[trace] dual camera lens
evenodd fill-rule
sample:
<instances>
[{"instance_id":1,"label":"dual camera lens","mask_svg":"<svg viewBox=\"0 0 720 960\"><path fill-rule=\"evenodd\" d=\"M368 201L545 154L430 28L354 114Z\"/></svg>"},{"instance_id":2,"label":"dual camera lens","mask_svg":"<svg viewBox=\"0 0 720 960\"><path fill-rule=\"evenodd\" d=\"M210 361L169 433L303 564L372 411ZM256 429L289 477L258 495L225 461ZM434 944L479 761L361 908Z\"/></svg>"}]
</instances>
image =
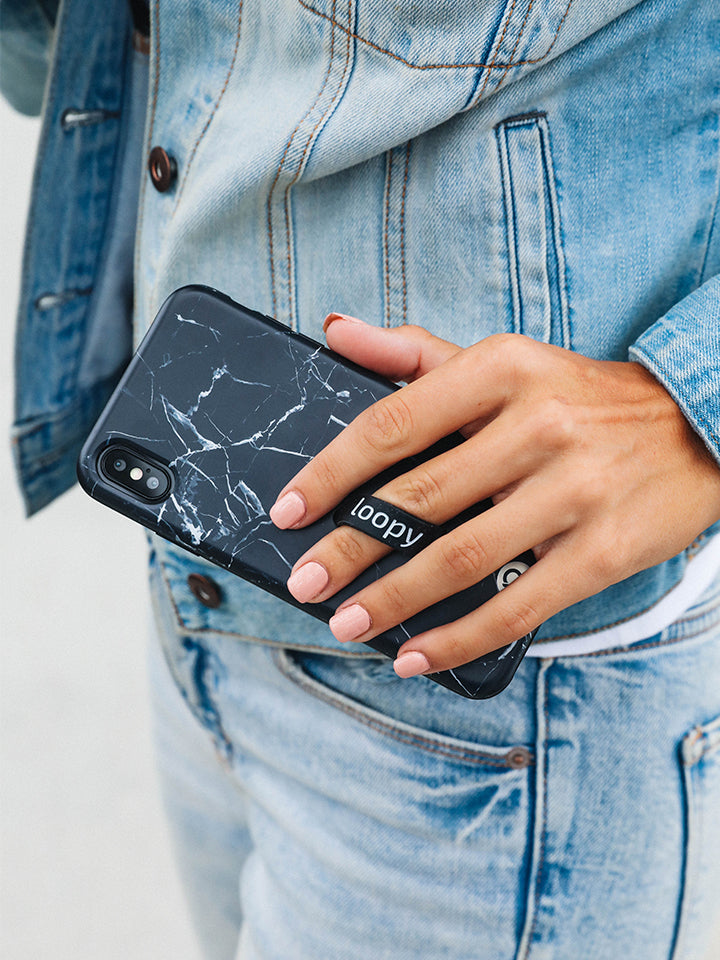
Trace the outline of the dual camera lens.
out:
<instances>
[{"instance_id":1,"label":"dual camera lens","mask_svg":"<svg viewBox=\"0 0 720 960\"><path fill-rule=\"evenodd\" d=\"M148 457L142 456L128 449L113 445L102 454L99 462L100 472L107 478L132 493L138 499L155 502L165 499L169 494L171 487L171 475L167 469Z\"/></svg>"}]
</instances>

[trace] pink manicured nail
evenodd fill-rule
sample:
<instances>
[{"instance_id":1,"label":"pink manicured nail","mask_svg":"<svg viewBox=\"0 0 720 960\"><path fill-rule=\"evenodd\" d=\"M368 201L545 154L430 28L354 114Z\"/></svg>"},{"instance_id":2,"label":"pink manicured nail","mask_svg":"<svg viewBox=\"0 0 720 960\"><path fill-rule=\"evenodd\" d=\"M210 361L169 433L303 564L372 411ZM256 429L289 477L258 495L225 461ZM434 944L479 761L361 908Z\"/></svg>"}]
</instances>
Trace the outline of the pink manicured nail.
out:
<instances>
[{"instance_id":1,"label":"pink manicured nail","mask_svg":"<svg viewBox=\"0 0 720 960\"><path fill-rule=\"evenodd\" d=\"M330 619L329 624L331 630L336 639L341 642L345 642L353 640L367 631L371 624L371 619L367 611L359 604L353 604L340 610Z\"/></svg>"},{"instance_id":2,"label":"pink manicured nail","mask_svg":"<svg viewBox=\"0 0 720 960\"><path fill-rule=\"evenodd\" d=\"M424 654L418 651L412 651L399 655L394 662L394 668L397 675L402 678L408 678L425 673L431 670L430 664Z\"/></svg>"},{"instance_id":3,"label":"pink manicured nail","mask_svg":"<svg viewBox=\"0 0 720 960\"><path fill-rule=\"evenodd\" d=\"M278 499L269 512L270 518L275 525L281 529L285 529L302 519L306 512L306 508L303 499L296 493L292 492L288 492Z\"/></svg>"},{"instance_id":4,"label":"pink manicured nail","mask_svg":"<svg viewBox=\"0 0 720 960\"><path fill-rule=\"evenodd\" d=\"M316 596L327 584L329 580L329 575L326 569L319 563L311 561L304 564L293 573L287 582L288 589L297 600L304 603Z\"/></svg>"},{"instance_id":5,"label":"pink manicured nail","mask_svg":"<svg viewBox=\"0 0 720 960\"><path fill-rule=\"evenodd\" d=\"M363 323L365 322L357 318L339 313L330 313L326 318L323 325L323 331L326 332L331 323L337 320L342 320L357 323Z\"/></svg>"}]
</instances>

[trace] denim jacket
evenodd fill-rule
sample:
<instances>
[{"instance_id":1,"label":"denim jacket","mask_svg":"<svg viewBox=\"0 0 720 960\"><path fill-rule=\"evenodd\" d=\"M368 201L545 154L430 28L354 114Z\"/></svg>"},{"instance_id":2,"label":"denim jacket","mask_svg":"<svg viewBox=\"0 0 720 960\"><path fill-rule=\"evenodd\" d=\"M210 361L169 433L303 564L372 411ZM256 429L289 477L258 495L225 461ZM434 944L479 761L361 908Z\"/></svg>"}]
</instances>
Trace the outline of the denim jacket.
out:
<instances>
[{"instance_id":1,"label":"denim jacket","mask_svg":"<svg viewBox=\"0 0 720 960\"><path fill-rule=\"evenodd\" d=\"M464 347L497 331L515 331L598 358L640 361L665 385L720 465L720 232L717 213L720 178L720 19L714 0L419 0L404 5L380 0L192 0L177 14L170 0L151 3L150 83L142 148L131 148L132 25L127 0L40 2L7 1L3 5L4 93L23 110L36 111L46 65L42 130L29 220L18 325L15 445L19 475L29 512L37 511L73 483L75 454L130 354L133 294L136 329L142 331L168 293L186 283L206 283L318 340L325 312L336 309L388 327L414 322ZM592 631L648 609L678 582L697 541L689 550L556 615L539 636L552 639ZM130 168L139 197L134 270L112 237ZM146 174L148 151L161 145L177 165L171 188L159 193ZM280 601L239 582L266 636Z\"/></svg>"}]
</instances>

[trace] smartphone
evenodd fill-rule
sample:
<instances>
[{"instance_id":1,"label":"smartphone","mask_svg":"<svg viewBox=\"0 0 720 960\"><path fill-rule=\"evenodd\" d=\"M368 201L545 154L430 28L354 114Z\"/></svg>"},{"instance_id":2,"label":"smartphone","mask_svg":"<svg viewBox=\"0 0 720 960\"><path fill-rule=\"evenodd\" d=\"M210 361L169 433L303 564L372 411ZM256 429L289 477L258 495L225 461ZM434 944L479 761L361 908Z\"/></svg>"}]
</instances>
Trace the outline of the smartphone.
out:
<instances>
[{"instance_id":1,"label":"smartphone","mask_svg":"<svg viewBox=\"0 0 720 960\"><path fill-rule=\"evenodd\" d=\"M179 288L165 301L85 443L78 459L78 480L89 495L162 536L326 622L344 600L408 559L395 550L366 569L350 584L322 603L299 604L284 585L296 560L335 526L332 511L300 530L279 530L270 521L267 513L284 485L366 407L402 387L348 360L310 338L207 287L196 285ZM391 658L411 636L470 613L528 568L535 558L528 552L477 584L430 606L367 643ZM431 674L430 678L457 693L477 700L494 696L508 685L534 634L455 669ZM426 450L396 463L360 488L371 494L390 479L464 441L457 432L442 439ZM486 500L459 514L447 527L458 525L492 505Z\"/></svg>"}]
</instances>

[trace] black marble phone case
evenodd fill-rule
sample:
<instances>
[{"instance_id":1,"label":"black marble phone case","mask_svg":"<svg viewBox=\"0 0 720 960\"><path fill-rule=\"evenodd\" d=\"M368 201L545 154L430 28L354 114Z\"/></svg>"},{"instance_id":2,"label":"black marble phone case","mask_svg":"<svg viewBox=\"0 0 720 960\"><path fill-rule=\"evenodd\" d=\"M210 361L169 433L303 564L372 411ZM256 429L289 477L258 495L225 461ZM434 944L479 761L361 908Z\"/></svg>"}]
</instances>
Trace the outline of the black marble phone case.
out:
<instances>
[{"instance_id":1,"label":"black marble phone case","mask_svg":"<svg viewBox=\"0 0 720 960\"><path fill-rule=\"evenodd\" d=\"M281 488L364 408L401 387L343 358L317 342L204 286L187 286L176 291L165 302L80 453L77 476L89 495L158 533L326 622L340 603L408 558L393 550L322 604L299 604L285 587L293 562L334 527L333 511L301 530L278 530L267 515ZM470 613L534 560L530 553L477 584L427 608L368 643L391 658L410 636ZM174 480L170 496L161 503L142 502L106 478L97 465L102 452L119 441L167 466ZM465 697L486 698L499 693L509 682L532 639L532 634L454 670L433 674L431 678ZM361 487L371 494L391 477L463 441L461 434L453 434L419 454L399 462ZM462 513L449 526L456 525L490 506L486 501Z\"/></svg>"}]
</instances>

